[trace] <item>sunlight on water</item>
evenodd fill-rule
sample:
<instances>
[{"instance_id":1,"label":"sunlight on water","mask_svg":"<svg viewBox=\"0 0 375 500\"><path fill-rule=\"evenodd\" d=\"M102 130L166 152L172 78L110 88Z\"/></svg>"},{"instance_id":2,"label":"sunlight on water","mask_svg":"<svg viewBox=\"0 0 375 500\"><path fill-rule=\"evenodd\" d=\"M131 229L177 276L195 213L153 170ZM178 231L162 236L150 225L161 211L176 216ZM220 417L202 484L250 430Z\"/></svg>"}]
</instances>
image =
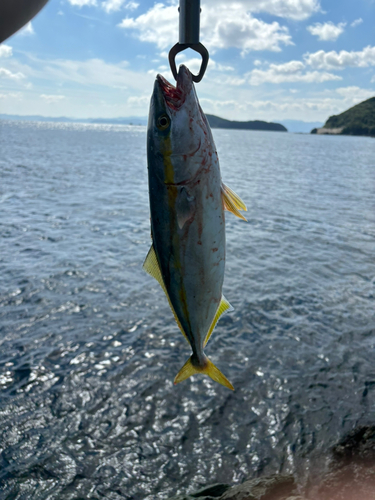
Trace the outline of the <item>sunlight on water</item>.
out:
<instances>
[{"instance_id":1,"label":"sunlight on water","mask_svg":"<svg viewBox=\"0 0 375 500\"><path fill-rule=\"evenodd\" d=\"M355 425L371 423L374 419L375 241L375 140L367 138L299 135L281 133L214 130L225 183L237 192L248 205L247 224L227 214L227 260L224 294L236 309L221 320L206 350L213 362L228 375L235 388L234 394L209 379L196 376L175 387L172 381L189 354L189 347L176 326L160 286L140 269L151 243L150 236L145 139L145 127L55 123L1 122L0 127L0 330L0 385L1 477L3 498L111 498L160 498L216 482L234 482L272 472L295 472L304 480L307 467L325 467L325 450Z\"/></svg>"}]
</instances>

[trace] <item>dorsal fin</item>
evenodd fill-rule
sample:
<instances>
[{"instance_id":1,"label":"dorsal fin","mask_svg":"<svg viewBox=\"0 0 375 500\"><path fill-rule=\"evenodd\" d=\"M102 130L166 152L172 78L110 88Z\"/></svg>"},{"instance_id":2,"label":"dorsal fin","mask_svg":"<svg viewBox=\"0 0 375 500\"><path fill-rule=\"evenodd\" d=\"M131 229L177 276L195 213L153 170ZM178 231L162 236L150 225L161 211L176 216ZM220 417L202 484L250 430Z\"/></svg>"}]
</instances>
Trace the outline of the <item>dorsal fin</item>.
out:
<instances>
[{"instance_id":1,"label":"dorsal fin","mask_svg":"<svg viewBox=\"0 0 375 500\"><path fill-rule=\"evenodd\" d=\"M175 319L182 333L188 342L189 342L188 338L184 331L180 322L175 312L168 293L166 288L164 282L161 271L158 261L156 253L153 244L148 253L143 265L143 269L150 275L158 281L162 288L167 298Z\"/></svg>"},{"instance_id":2,"label":"dorsal fin","mask_svg":"<svg viewBox=\"0 0 375 500\"><path fill-rule=\"evenodd\" d=\"M233 308L223 295L219 306L217 310L208 332L205 339L204 343L204 347L205 347L217 323L221 316L225 313L233 310Z\"/></svg>"},{"instance_id":3,"label":"dorsal fin","mask_svg":"<svg viewBox=\"0 0 375 500\"><path fill-rule=\"evenodd\" d=\"M246 221L248 220L241 214L239 210L247 211L246 205L242 200L236 193L223 183L222 183L221 187L223 203L224 205L224 209L231 212L238 217Z\"/></svg>"}]
</instances>

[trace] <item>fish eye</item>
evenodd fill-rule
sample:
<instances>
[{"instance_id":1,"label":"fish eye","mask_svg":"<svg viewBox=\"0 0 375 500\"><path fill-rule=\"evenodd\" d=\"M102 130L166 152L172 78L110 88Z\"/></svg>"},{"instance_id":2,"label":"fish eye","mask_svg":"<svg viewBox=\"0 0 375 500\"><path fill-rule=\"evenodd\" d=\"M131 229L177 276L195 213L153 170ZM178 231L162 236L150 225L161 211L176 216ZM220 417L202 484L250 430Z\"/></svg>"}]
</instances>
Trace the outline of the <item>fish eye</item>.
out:
<instances>
[{"instance_id":1,"label":"fish eye","mask_svg":"<svg viewBox=\"0 0 375 500\"><path fill-rule=\"evenodd\" d=\"M157 128L162 131L166 130L169 126L170 124L170 118L165 114L164 114L160 116L157 121Z\"/></svg>"}]
</instances>

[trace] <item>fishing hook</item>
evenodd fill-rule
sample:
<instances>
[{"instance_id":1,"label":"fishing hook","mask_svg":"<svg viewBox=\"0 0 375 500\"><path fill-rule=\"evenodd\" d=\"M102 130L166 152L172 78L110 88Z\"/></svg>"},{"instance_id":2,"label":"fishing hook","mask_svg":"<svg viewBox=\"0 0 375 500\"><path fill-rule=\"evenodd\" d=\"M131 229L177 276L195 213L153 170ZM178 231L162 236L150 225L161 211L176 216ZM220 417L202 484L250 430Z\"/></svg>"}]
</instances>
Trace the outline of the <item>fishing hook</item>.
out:
<instances>
[{"instance_id":1,"label":"fishing hook","mask_svg":"<svg viewBox=\"0 0 375 500\"><path fill-rule=\"evenodd\" d=\"M175 58L178 53L188 48L190 48L200 54L202 58L201 66L198 75L191 74L193 81L197 83L201 81L205 73L209 59L209 54L207 50L199 40L200 22L200 0L180 0L179 13L179 42L172 47L169 53L169 62L172 73L175 79L177 80L177 72Z\"/></svg>"}]
</instances>

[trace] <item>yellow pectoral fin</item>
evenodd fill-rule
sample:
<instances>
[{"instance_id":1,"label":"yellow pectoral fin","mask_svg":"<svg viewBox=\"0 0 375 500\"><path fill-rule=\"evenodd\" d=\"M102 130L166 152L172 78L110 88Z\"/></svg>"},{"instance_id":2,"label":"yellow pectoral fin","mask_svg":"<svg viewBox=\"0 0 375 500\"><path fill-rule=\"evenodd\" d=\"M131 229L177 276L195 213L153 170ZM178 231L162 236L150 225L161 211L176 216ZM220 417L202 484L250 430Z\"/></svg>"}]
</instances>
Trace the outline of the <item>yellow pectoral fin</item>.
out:
<instances>
[{"instance_id":1,"label":"yellow pectoral fin","mask_svg":"<svg viewBox=\"0 0 375 500\"><path fill-rule=\"evenodd\" d=\"M161 271L156 254L153 244L148 253L143 265L143 269L150 275L158 281L164 292L168 300L168 302L173 313L175 319L182 333L188 342L189 341L175 312L168 293L166 288L164 282Z\"/></svg>"},{"instance_id":2,"label":"yellow pectoral fin","mask_svg":"<svg viewBox=\"0 0 375 500\"><path fill-rule=\"evenodd\" d=\"M214 318L206 336L204 343L204 347L205 347L217 323L221 316L225 313L233 310L233 308L223 295L219 306L217 310Z\"/></svg>"},{"instance_id":3,"label":"yellow pectoral fin","mask_svg":"<svg viewBox=\"0 0 375 500\"><path fill-rule=\"evenodd\" d=\"M236 193L223 183L222 183L221 187L223 203L224 205L224 209L231 212L238 217L246 221L248 220L240 213L240 209L241 210L247 211L246 205L242 200Z\"/></svg>"},{"instance_id":4,"label":"yellow pectoral fin","mask_svg":"<svg viewBox=\"0 0 375 500\"><path fill-rule=\"evenodd\" d=\"M202 367L193 365L191 356L179 372L175 378L174 385L185 380L191 376L195 374L200 373L207 375L213 380L230 389L234 391L234 388L230 382L212 362L206 357L206 364Z\"/></svg>"}]
</instances>

